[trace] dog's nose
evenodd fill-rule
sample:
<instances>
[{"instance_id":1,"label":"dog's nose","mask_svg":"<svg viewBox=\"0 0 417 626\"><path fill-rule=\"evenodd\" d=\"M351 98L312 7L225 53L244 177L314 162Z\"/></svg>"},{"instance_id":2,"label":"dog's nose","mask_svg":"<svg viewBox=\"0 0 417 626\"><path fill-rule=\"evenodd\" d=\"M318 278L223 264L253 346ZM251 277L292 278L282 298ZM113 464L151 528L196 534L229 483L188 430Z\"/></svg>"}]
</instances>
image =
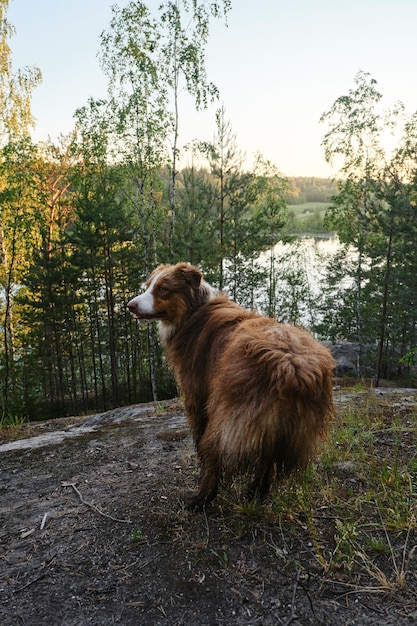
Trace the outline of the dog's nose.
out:
<instances>
[{"instance_id":1,"label":"dog's nose","mask_svg":"<svg viewBox=\"0 0 417 626\"><path fill-rule=\"evenodd\" d=\"M132 299L131 301L127 303L127 307L132 313L135 312L136 308L136 304Z\"/></svg>"}]
</instances>

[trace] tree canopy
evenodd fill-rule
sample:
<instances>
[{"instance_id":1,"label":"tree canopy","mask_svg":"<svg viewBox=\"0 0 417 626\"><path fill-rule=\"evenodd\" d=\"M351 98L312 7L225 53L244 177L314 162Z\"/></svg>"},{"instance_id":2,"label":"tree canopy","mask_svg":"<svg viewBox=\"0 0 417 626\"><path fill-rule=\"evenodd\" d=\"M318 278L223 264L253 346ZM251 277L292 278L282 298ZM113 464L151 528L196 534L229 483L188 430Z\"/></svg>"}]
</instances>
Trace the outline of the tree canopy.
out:
<instances>
[{"instance_id":1,"label":"tree canopy","mask_svg":"<svg viewBox=\"0 0 417 626\"><path fill-rule=\"evenodd\" d=\"M58 141L34 145L29 133L32 118L30 108L31 93L41 79L38 69L26 70L17 77L11 73L9 38L13 30L6 20L7 1L0 0L0 100L8 104L1 109L0 197L1 223L0 307L2 338L0 350L2 420L23 416L35 418L68 414L175 395L176 387L168 371L153 326L138 325L125 307L155 265L180 260L200 265L208 280L239 302L285 322L306 325L322 339L357 342L361 349L360 375L372 375L377 379L410 371L407 356L417 344L416 330L417 258L417 113L407 118L401 106L390 112L380 110L382 97L373 78L361 71L347 95L339 97L322 119L327 128L323 143L327 160L338 160L341 174L336 181L309 178L288 179L259 154L249 168L224 106L217 108L213 142L195 141L189 166L178 167L182 88L199 108L219 94L205 71L205 49L212 19L225 18L231 3L163 2L155 13L143 2L129 2L123 10L115 6L109 29L102 34L100 59L108 80L108 97L102 101L91 99L76 110L74 132ZM307 264L299 245L290 247L280 256L275 247L278 242L294 239L294 205L309 202L325 204L327 226L338 234L345 247L326 264L316 292L312 291ZM398 142L393 152L386 152L383 141L386 131L398 130ZM311 223L321 224L320 215L313 213ZM374 356L367 362L364 357L369 347Z\"/></svg>"},{"instance_id":2,"label":"tree canopy","mask_svg":"<svg viewBox=\"0 0 417 626\"><path fill-rule=\"evenodd\" d=\"M352 270L352 278L355 286L356 316L352 325L359 345L376 342L378 346L375 373L376 384L389 370L390 355L394 350L399 357L417 341L415 311L417 292L417 284L415 278L416 261L417 215L415 197L417 177L416 144L416 117L405 118L402 104L385 111L380 108L382 96L377 89L377 82L368 73L360 72L355 79L355 88L337 99L330 110L321 117L328 127L323 143L327 160L339 159L342 176L339 182L339 189L328 212L328 222L335 227L342 241L356 249L356 263ZM397 133L400 141L392 151L388 149L384 140L388 131ZM345 293L346 301L352 299L352 294Z\"/></svg>"}]
</instances>

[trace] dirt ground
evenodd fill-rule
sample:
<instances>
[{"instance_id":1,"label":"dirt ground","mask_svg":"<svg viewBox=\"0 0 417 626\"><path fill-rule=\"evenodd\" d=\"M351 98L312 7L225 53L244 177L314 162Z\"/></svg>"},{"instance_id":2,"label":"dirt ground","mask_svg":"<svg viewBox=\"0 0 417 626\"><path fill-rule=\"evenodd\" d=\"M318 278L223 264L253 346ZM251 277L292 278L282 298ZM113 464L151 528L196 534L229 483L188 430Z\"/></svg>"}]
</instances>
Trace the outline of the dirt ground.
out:
<instances>
[{"instance_id":1,"label":"dirt ground","mask_svg":"<svg viewBox=\"0 0 417 626\"><path fill-rule=\"evenodd\" d=\"M218 625L336 625L391 626L417 624L417 573L404 595L366 593L354 587L348 591L326 575L316 558L308 531L298 521L276 524L268 514L268 502L263 506L265 513L250 515L222 493L205 513L190 513L183 504L183 492L195 488L198 468L180 401L174 401L127 407L94 416L53 421L25 426L16 440L0 441L0 622L1 626L44 625L82 626L120 624L124 626L161 625L211 626ZM332 542L335 520L328 518L327 537ZM336 399L342 404L347 394L341 389Z\"/></svg>"}]
</instances>

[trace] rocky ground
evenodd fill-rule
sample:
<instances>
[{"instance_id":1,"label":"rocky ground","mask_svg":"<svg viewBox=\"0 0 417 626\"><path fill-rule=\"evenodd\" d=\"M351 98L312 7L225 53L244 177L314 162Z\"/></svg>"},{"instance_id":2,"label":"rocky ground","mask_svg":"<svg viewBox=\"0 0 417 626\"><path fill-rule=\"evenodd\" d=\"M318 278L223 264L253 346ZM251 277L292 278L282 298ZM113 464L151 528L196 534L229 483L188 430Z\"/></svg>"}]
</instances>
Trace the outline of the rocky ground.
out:
<instances>
[{"instance_id":1,"label":"rocky ground","mask_svg":"<svg viewBox=\"0 0 417 626\"><path fill-rule=\"evenodd\" d=\"M318 561L313 538L301 518L272 515L270 502L255 509L243 505L225 488L206 513L190 513L183 504L183 492L195 488L198 468L180 401L126 407L95 416L50 421L0 431L0 471L0 625L5 626L35 625L96 626L181 625L337 625L391 626L417 624L417 562L411 549L407 582L400 593L342 582ZM417 407L417 390L383 390L372 402L407 407L407 415ZM321 519L322 541L332 547L336 520L317 506L313 514ZM370 391L352 392L341 389L335 393L339 408L352 401L366 402ZM417 539L414 528L407 541L416 549Z\"/></svg>"}]
</instances>

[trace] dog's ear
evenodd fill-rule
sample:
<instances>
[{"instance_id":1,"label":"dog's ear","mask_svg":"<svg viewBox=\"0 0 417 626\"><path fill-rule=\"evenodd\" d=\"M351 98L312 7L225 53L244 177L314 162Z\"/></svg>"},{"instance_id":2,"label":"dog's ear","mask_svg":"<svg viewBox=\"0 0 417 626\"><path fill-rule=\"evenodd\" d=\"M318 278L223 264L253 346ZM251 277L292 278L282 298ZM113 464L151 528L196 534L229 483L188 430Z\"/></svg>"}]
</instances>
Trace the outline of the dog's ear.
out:
<instances>
[{"instance_id":1,"label":"dog's ear","mask_svg":"<svg viewBox=\"0 0 417 626\"><path fill-rule=\"evenodd\" d=\"M200 285L202 277L202 274L198 268L194 266L184 263L180 263L182 264L178 264L177 269L180 273L182 278L194 288L198 288Z\"/></svg>"}]
</instances>

